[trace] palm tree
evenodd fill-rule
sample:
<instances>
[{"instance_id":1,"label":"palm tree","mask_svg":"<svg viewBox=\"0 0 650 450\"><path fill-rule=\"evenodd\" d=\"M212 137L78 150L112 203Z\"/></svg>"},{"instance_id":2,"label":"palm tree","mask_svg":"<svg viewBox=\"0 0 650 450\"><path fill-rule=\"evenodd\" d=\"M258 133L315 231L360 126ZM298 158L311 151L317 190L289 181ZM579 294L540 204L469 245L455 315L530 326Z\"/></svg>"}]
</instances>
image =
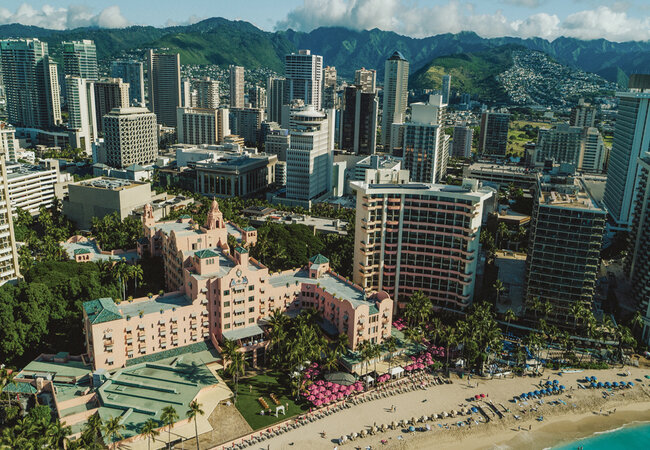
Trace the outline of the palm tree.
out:
<instances>
[{"instance_id":1,"label":"palm tree","mask_svg":"<svg viewBox=\"0 0 650 450\"><path fill-rule=\"evenodd\" d=\"M349 344L349 340L347 334L343 333L341 333L336 337L335 344L335 351L336 353L339 357L346 353Z\"/></svg>"},{"instance_id":2,"label":"palm tree","mask_svg":"<svg viewBox=\"0 0 650 450\"><path fill-rule=\"evenodd\" d=\"M125 261L121 261L112 266L112 271L115 278L119 281L121 289L121 299L124 300L126 299L126 283L130 275L130 268Z\"/></svg>"},{"instance_id":3,"label":"palm tree","mask_svg":"<svg viewBox=\"0 0 650 450\"><path fill-rule=\"evenodd\" d=\"M235 396L234 401L236 404L238 393L238 385L239 377L245 373L245 367L246 363L245 361L244 354L240 352L235 352L231 357L229 366L223 371L228 375L232 377L235 383Z\"/></svg>"},{"instance_id":4,"label":"palm tree","mask_svg":"<svg viewBox=\"0 0 650 450\"><path fill-rule=\"evenodd\" d=\"M537 316L539 311L541 311L542 305L541 307L542 303L538 296L536 296L531 299L530 304L530 309L532 309L535 314L535 319L537 322Z\"/></svg>"},{"instance_id":5,"label":"palm tree","mask_svg":"<svg viewBox=\"0 0 650 450\"><path fill-rule=\"evenodd\" d=\"M496 297L496 301L497 305L499 303L500 295L505 291L505 287L503 283L500 279L496 279L492 287L495 289Z\"/></svg>"},{"instance_id":6,"label":"palm tree","mask_svg":"<svg viewBox=\"0 0 650 450\"><path fill-rule=\"evenodd\" d=\"M196 400L192 400L194 401L190 402L188 411L186 413L187 418L194 421L195 426L195 430L196 444L197 450L200 450L199 445L198 433L197 418L198 415L203 415L205 414L201 407L202 405Z\"/></svg>"},{"instance_id":7,"label":"palm tree","mask_svg":"<svg viewBox=\"0 0 650 450\"><path fill-rule=\"evenodd\" d=\"M65 448L68 441L67 437L71 432L71 427L64 427L58 419L50 423L45 433L48 439L50 445L54 448Z\"/></svg>"},{"instance_id":8,"label":"palm tree","mask_svg":"<svg viewBox=\"0 0 650 450\"><path fill-rule=\"evenodd\" d=\"M84 442L86 442L88 446L93 446L97 443L97 439L100 435L101 431L105 428L102 420L98 413L95 413L87 419L86 423L83 429L83 435L82 435Z\"/></svg>"},{"instance_id":9,"label":"palm tree","mask_svg":"<svg viewBox=\"0 0 650 450\"><path fill-rule=\"evenodd\" d=\"M368 341L362 341L357 344L357 346L356 351L360 358L362 367L364 367L366 364L368 352L367 350L369 343ZM366 372L364 373L367 373L367 368L366 366Z\"/></svg>"},{"instance_id":10,"label":"palm tree","mask_svg":"<svg viewBox=\"0 0 650 450\"><path fill-rule=\"evenodd\" d=\"M122 419L119 415L118 417L110 418L105 422L104 426L104 430L106 434L112 442L112 446L115 450L117 444L118 443L114 441L121 439L123 437L121 432L125 427L121 422Z\"/></svg>"},{"instance_id":11,"label":"palm tree","mask_svg":"<svg viewBox=\"0 0 650 450\"><path fill-rule=\"evenodd\" d=\"M377 359L381 356L382 352L382 349L380 345L371 342L369 346L369 354L370 358L373 358L374 362L374 368L375 376L377 373L376 367L377 363Z\"/></svg>"},{"instance_id":12,"label":"palm tree","mask_svg":"<svg viewBox=\"0 0 650 450\"><path fill-rule=\"evenodd\" d=\"M148 419L143 425L140 429L141 434L147 437L148 443L148 449L150 450L150 445L152 440L155 441L155 437L161 433L158 430L158 423L152 419Z\"/></svg>"},{"instance_id":13,"label":"palm tree","mask_svg":"<svg viewBox=\"0 0 650 450\"><path fill-rule=\"evenodd\" d=\"M392 360L395 352L397 348L397 344L396 340L393 336L389 336L388 338L384 340L384 344L383 342L384 347L388 353L389 373L392 368Z\"/></svg>"},{"instance_id":14,"label":"palm tree","mask_svg":"<svg viewBox=\"0 0 650 450\"><path fill-rule=\"evenodd\" d=\"M168 427L168 448L171 449L171 428L174 423L180 419L175 409L171 405L167 405L169 406L164 407L161 414L161 419L164 424Z\"/></svg>"},{"instance_id":15,"label":"palm tree","mask_svg":"<svg viewBox=\"0 0 650 450\"><path fill-rule=\"evenodd\" d=\"M235 354L238 352L239 346L236 341L230 340L225 337L223 343L221 346L221 353L224 360L224 367L227 366L227 361L231 361Z\"/></svg>"},{"instance_id":16,"label":"palm tree","mask_svg":"<svg viewBox=\"0 0 650 450\"><path fill-rule=\"evenodd\" d=\"M509 308L505 313L504 319L506 320L507 324L506 330L506 334L508 334L508 332L509 326L511 322L517 320L517 318L513 310Z\"/></svg>"},{"instance_id":17,"label":"palm tree","mask_svg":"<svg viewBox=\"0 0 650 450\"><path fill-rule=\"evenodd\" d=\"M634 330L635 332L638 327L640 329L643 325L643 317L641 313L637 310L634 314L629 323L632 328L633 332Z\"/></svg>"},{"instance_id":18,"label":"palm tree","mask_svg":"<svg viewBox=\"0 0 650 450\"><path fill-rule=\"evenodd\" d=\"M497 234L499 237L499 247L503 249L503 237L509 234L509 229L507 225L503 222L500 222L497 228Z\"/></svg>"},{"instance_id":19,"label":"palm tree","mask_svg":"<svg viewBox=\"0 0 650 450\"><path fill-rule=\"evenodd\" d=\"M138 283L143 281L144 272L141 265L137 264L135 265L130 266L130 277L133 279L134 283L134 294L132 295L136 296L136 292Z\"/></svg>"},{"instance_id":20,"label":"palm tree","mask_svg":"<svg viewBox=\"0 0 650 450\"><path fill-rule=\"evenodd\" d=\"M4 391L7 386L11 385L16 386L15 378L16 378L16 371L11 371L3 367L0 371L0 393ZM7 391L7 395L9 406L11 406L11 393Z\"/></svg>"},{"instance_id":21,"label":"palm tree","mask_svg":"<svg viewBox=\"0 0 650 450\"><path fill-rule=\"evenodd\" d=\"M404 317L408 320L411 327L424 325L424 324L430 316L433 310L433 306L431 300L424 295L422 291L417 291L408 300L404 313Z\"/></svg>"},{"instance_id":22,"label":"palm tree","mask_svg":"<svg viewBox=\"0 0 650 450\"><path fill-rule=\"evenodd\" d=\"M571 306L570 311L570 315L573 319L574 324L574 328L577 328L577 323L579 319L583 316L585 308L584 304L581 302L576 302Z\"/></svg>"}]
</instances>

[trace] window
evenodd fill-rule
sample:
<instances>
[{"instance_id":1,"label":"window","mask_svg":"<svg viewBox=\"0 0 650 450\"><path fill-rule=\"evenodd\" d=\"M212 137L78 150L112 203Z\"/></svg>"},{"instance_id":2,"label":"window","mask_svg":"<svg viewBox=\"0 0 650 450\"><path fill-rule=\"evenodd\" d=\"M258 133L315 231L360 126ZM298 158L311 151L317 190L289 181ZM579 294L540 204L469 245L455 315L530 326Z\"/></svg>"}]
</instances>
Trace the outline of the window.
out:
<instances>
[{"instance_id":1,"label":"window","mask_svg":"<svg viewBox=\"0 0 650 450\"><path fill-rule=\"evenodd\" d=\"M223 307L225 307L223 308L230 307L230 301L226 301L223 303Z\"/></svg>"},{"instance_id":2,"label":"window","mask_svg":"<svg viewBox=\"0 0 650 450\"><path fill-rule=\"evenodd\" d=\"M255 297L253 296L249 296L248 299L249 302L254 301Z\"/></svg>"},{"instance_id":3,"label":"window","mask_svg":"<svg viewBox=\"0 0 650 450\"><path fill-rule=\"evenodd\" d=\"M230 294L230 290L225 290L223 295L226 296Z\"/></svg>"},{"instance_id":4,"label":"window","mask_svg":"<svg viewBox=\"0 0 650 450\"><path fill-rule=\"evenodd\" d=\"M230 324L228 323L224 325L224 329L230 329Z\"/></svg>"},{"instance_id":5,"label":"window","mask_svg":"<svg viewBox=\"0 0 650 450\"><path fill-rule=\"evenodd\" d=\"M229 318L230 316L230 312L225 312L224 314L224 318Z\"/></svg>"},{"instance_id":6,"label":"window","mask_svg":"<svg viewBox=\"0 0 650 450\"><path fill-rule=\"evenodd\" d=\"M249 291L253 291L254 289L254 285L249 285L248 288Z\"/></svg>"},{"instance_id":7,"label":"window","mask_svg":"<svg viewBox=\"0 0 650 450\"><path fill-rule=\"evenodd\" d=\"M255 312L255 307L251 307L247 310L251 313Z\"/></svg>"},{"instance_id":8,"label":"window","mask_svg":"<svg viewBox=\"0 0 650 450\"><path fill-rule=\"evenodd\" d=\"M248 322L250 323L254 323L254 318L250 318Z\"/></svg>"}]
</instances>

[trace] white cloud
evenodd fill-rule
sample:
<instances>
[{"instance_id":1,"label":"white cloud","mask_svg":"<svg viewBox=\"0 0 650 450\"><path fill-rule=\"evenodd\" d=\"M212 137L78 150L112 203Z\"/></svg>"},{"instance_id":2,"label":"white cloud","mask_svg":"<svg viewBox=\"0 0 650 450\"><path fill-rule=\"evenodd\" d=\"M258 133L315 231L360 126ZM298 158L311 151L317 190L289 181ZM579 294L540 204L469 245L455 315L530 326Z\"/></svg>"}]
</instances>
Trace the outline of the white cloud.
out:
<instances>
[{"instance_id":1,"label":"white cloud","mask_svg":"<svg viewBox=\"0 0 650 450\"><path fill-rule=\"evenodd\" d=\"M541 0L502 0L503 3L505 3L516 6L520 6L524 7L535 8L539 7L545 1Z\"/></svg>"},{"instance_id":2,"label":"white cloud","mask_svg":"<svg viewBox=\"0 0 650 450\"><path fill-rule=\"evenodd\" d=\"M613 41L650 40L650 16L641 17L628 15L620 2L611 7L602 6L574 13L562 19L555 14L537 13L520 20L511 20L500 9L491 14L477 14L473 5L456 0L450 0L446 3L423 7L417 0L303 0L303 4L289 12L286 18L276 24L276 29L292 28L297 30L308 31L321 26L341 26L359 30L377 28L417 37L423 37L443 33L456 33L462 31L473 31L484 37L514 36L523 38L542 37L551 40L561 36L589 39L603 38ZM543 4L545 0L504 0L508 2L533 7L538 4Z\"/></svg>"},{"instance_id":3,"label":"white cloud","mask_svg":"<svg viewBox=\"0 0 650 450\"><path fill-rule=\"evenodd\" d=\"M131 23L122 15L119 6L109 6L96 13L90 7L82 5L72 5L67 8L56 8L45 4L41 9L37 9L27 3L23 3L13 12L5 8L0 8L0 24L20 23L26 25L31 25L51 29L56 29L60 30L81 27L122 28L127 26Z\"/></svg>"}]
</instances>

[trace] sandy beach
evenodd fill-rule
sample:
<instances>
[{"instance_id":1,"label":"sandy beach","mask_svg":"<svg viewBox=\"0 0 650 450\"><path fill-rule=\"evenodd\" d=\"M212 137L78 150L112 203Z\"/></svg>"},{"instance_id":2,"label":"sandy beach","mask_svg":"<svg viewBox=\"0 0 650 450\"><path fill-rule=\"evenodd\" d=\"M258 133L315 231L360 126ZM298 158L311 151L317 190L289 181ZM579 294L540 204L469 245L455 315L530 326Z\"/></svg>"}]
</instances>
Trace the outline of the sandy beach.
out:
<instances>
[{"instance_id":1,"label":"sandy beach","mask_svg":"<svg viewBox=\"0 0 650 450\"><path fill-rule=\"evenodd\" d=\"M560 373L547 370L542 377L521 377L489 380L473 379L469 382L455 377L452 384L434 386L359 404L250 447L264 449L302 449L362 448L411 449L431 448L470 449L512 448L523 449L541 449L591 435L595 432L610 430L635 421L650 421L650 380L643 378L650 370L632 368L603 370L589 370L579 373ZM433 430L409 433L403 427L338 445L338 438L378 425L456 410L478 403L469 399L481 393L503 413L503 418L493 417L489 422L460 427L452 425L462 420L468 420L468 416L427 421ZM564 394L544 397L541 405L538 400L529 400L526 405L513 403L513 396L539 388L539 382L556 379L568 389ZM595 375L599 381L634 381L634 388L612 391L613 395L604 395L603 390L578 388L578 381L588 375ZM551 405L559 398L566 404ZM627 369L631 372L629 376L622 376ZM425 423L417 423L416 427L423 427ZM536 419L541 416L545 419L541 422Z\"/></svg>"}]
</instances>

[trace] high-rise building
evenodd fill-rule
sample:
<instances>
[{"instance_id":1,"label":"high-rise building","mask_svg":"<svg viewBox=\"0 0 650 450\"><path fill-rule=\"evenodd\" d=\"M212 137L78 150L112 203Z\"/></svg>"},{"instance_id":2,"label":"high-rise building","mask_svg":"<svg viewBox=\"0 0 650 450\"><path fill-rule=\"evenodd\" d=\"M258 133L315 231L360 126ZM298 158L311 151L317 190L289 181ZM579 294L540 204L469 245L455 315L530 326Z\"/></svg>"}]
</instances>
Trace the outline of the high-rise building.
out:
<instances>
[{"instance_id":1,"label":"high-rise building","mask_svg":"<svg viewBox=\"0 0 650 450\"><path fill-rule=\"evenodd\" d=\"M103 133L102 117L115 108L126 108L130 106L129 93L129 85L125 83L119 78L108 78L94 82L95 107L97 128L99 133Z\"/></svg>"},{"instance_id":2,"label":"high-rise building","mask_svg":"<svg viewBox=\"0 0 650 450\"><path fill-rule=\"evenodd\" d=\"M15 126L21 127L45 129L61 122L58 76L57 66L49 60L47 43L42 42L37 39L8 39L0 41L0 65L6 90L6 94L8 121Z\"/></svg>"},{"instance_id":3,"label":"high-rise building","mask_svg":"<svg viewBox=\"0 0 650 450\"><path fill-rule=\"evenodd\" d=\"M589 104L584 102L584 99L580 99L577 105L571 109L569 125L577 127L595 127L596 108Z\"/></svg>"},{"instance_id":4,"label":"high-rise building","mask_svg":"<svg viewBox=\"0 0 650 450\"><path fill-rule=\"evenodd\" d=\"M487 156L500 156L505 157L507 148L509 123L510 119L510 114L487 111L481 115L479 142L479 154Z\"/></svg>"},{"instance_id":5,"label":"high-rise building","mask_svg":"<svg viewBox=\"0 0 650 450\"><path fill-rule=\"evenodd\" d=\"M260 138L261 124L264 120L264 110L257 108L230 108L230 114L231 116L230 121L231 133L239 136L243 138L246 145L255 147L259 147L261 143Z\"/></svg>"},{"instance_id":6,"label":"high-rise building","mask_svg":"<svg viewBox=\"0 0 650 450\"><path fill-rule=\"evenodd\" d=\"M265 146L264 151L268 154L273 154L277 155L279 161L286 162L287 156L287 151L290 145L290 135L289 130L280 128L278 124L271 121L269 130L266 134L265 139ZM286 171L284 174L284 180L283 185L286 184Z\"/></svg>"},{"instance_id":7,"label":"high-rise building","mask_svg":"<svg viewBox=\"0 0 650 450\"><path fill-rule=\"evenodd\" d=\"M190 79L184 78L181 81L181 107L191 107L196 106L193 102L193 94L192 83Z\"/></svg>"},{"instance_id":8,"label":"high-rise building","mask_svg":"<svg viewBox=\"0 0 650 450\"><path fill-rule=\"evenodd\" d=\"M90 40L84 40L80 41L71 41L62 43L63 51L63 55L64 71L65 75L83 78L91 80L98 80L98 74L97 55L94 41Z\"/></svg>"},{"instance_id":9,"label":"high-rise building","mask_svg":"<svg viewBox=\"0 0 650 450\"><path fill-rule=\"evenodd\" d=\"M267 120L270 121L280 123L282 118L282 106L289 103L288 98L287 82L285 78L281 78L269 77L267 84Z\"/></svg>"},{"instance_id":10,"label":"high-rise building","mask_svg":"<svg viewBox=\"0 0 650 450\"><path fill-rule=\"evenodd\" d=\"M602 137L596 128L570 126L566 123L557 125L550 129L540 129L537 142L535 147L534 160L535 165L542 166L549 160L559 163L565 163L572 164L576 170L588 172L602 172L606 161L606 149Z\"/></svg>"},{"instance_id":11,"label":"high-rise building","mask_svg":"<svg viewBox=\"0 0 650 450\"><path fill-rule=\"evenodd\" d=\"M249 90L249 103L252 108L260 108L266 110L267 104L267 98L266 89L260 86L254 85Z\"/></svg>"},{"instance_id":12,"label":"high-rise building","mask_svg":"<svg viewBox=\"0 0 650 450\"><path fill-rule=\"evenodd\" d=\"M323 81L322 108L327 109L336 108L337 84L337 72L335 66L326 66L323 71L324 73L323 77Z\"/></svg>"},{"instance_id":13,"label":"high-rise building","mask_svg":"<svg viewBox=\"0 0 650 450\"><path fill-rule=\"evenodd\" d=\"M4 156L5 161L16 161L16 153L19 147L19 144L15 137L15 129L4 122L0 122L0 155Z\"/></svg>"},{"instance_id":14,"label":"high-rise building","mask_svg":"<svg viewBox=\"0 0 650 450\"><path fill-rule=\"evenodd\" d=\"M533 210L529 249L526 264L526 315L532 318L538 314L532 308L532 302L538 299L543 303L548 301L554 308L549 320L566 323L565 319L570 315L570 308L578 302L589 308L592 303L600 261L600 253L606 218L606 211L590 195L588 190L581 179L570 176L563 177L550 175L545 175L538 178L535 203Z\"/></svg>"},{"instance_id":15,"label":"high-rise building","mask_svg":"<svg viewBox=\"0 0 650 450\"><path fill-rule=\"evenodd\" d=\"M635 208L630 226L629 245L625 263L625 268L629 279L630 293L642 315L644 319L642 338L646 344L650 343L650 220L650 154L646 153L639 161L639 178Z\"/></svg>"},{"instance_id":16,"label":"high-rise building","mask_svg":"<svg viewBox=\"0 0 650 450\"><path fill-rule=\"evenodd\" d=\"M392 126L395 123L402 123L405 119L404 115L406 111L408 99L408 85L409 63L399 51L395 51L385 62L385 70L383 92L382 127L382 144L388 152L390 150Z\"/></svg>"},{"instance_id":17,"label":"high-rise building","mask_svg":"<svg viewBox=\"0 0 650 450\"><path fill-rule=\"evenodd\" d=\"M285 98L286 104L295 99L302 99L306 105L313 105L316 110L320 110L322 105L322 93L323 61L322 56L311 54L310 50L299 50L298 54L294 53L285 56L285 64L286 84L287 94Z\"/></svg>"},{"instance_id":18,"label":"high-rise building","mask_svg":"<svg viewBox=\"0 0 650 450\"><path fill-rule=\"evenodd\" d=\"M480 187L477 180L465 179L462 186L417 183L395 184L366 184L362 182L351 182L352 187L356 192L357 209L355 233L354 281L367 291L385 291L399 302L399 308L404 308L409 297L420 290L431 299L435 307L459 310L467 308L473 300L479 255L479 240L481 224L486 202L494 198L494 189Z\"/></svg>"},{"instance_id":19,"label":"high-rise building","mask_svg":"<svg viewBox=\"0 0 650 450\"><path fill-rule=\"evenodd\" d=\"M245 108L244 91L245 86L244 73L244 67L234 65L230 65L229 69L230 73L230 108Z\"/></svg>"},{"instance_id":20,"label":"high-rise building","mask_svg":"<svg viewBox=\"0 0 650 450\"><path fill-rule=\"evenodd\" d=\"M463 126L455 126L453 132L452 150L451 155L456 158L471 158L471 148L473 137L473 130L471 127Z\"/></svg>"},{"instance_id":21,"label":"high-rise building","mask_svg":"<svg viewBox=\"0 0 650 450\"><path fill-rule=\"evenodd\" d=\"M204 77L193 81L194 87L197 93L196 98L196 103L193 107L212 109L218 108L220 103L219 86L219 82L208 77Z\"/></svg>"},{"instance_id":22,"label":"high-rise building","mask_svg":"<svg viewBox=\"0 0 650 450\"><path fill-rule=\"evenodd\" d=\"M411 122L401 124L403 140L402 144L403 154L403 165L410 173L410 178L412 182L435 183L442 183L446 174L449 155L449 136L446 136L442 125L445 108L440 95L431 95L428 103L415 103L411 105Z\"/></svg>"},{"instance_id":23,"label":"high-rise building","mask_svg":"<svg viewBox=\"0 0 650 450\"><path fill-rule=\"evenodd\" d=\"M584 148L580 170L587 172L602 173L605 169L608 158L608 150L600 133L596 127L584 127L583 132Z\"/></svg>"},{"instance_id":24,"label":"high-rise building","mask_svg":"<svg viewBox=\"0 0 650 450\"><path fill-rule=\"evenodd\" d=\"M129 106L145 106L144 77L143 66L142 62L133 60L119 60L113 62L111 68L111 76L114 78L120 78L129 85Z\"/></svg>"},{"instance_id":25,"label":"high-rise building","mask_svg":"<svg viewBox=\"0 0 650 450\"><path fill-rule=\"evenodd\" d=\"M103 116L104 138L104 143L106 155L106 164L112 167L125 168L133 164L143 165L155 163L158 153L158 146L157 123L155 114L145 108L135 107L116 109Z\"/></svg>"},{"instance_id":26,"label":"high-rise building","mask_svg":"<svg viewBox=\"0 0 650 450\"><path fill-rule=\"evenodd\" d=\"M374 154L376 150L377 118L378 114L378 100L375 92L364 92L361 85L352 85L345 88L341 107L340 138L340 148L354 153L360 155L367 155Z\"/></svg>"},{"instance_id":27,"label":"high-rise building","mask_svg":"<svg viewBox=\"0 0 650 450\"><path fill-rule=\"evenodd\" d=\"M619 227L626 228L630 222L632 212L634 208L634 198L637 185L638 159L650 150L650 75L631 75L628 85L629 92L618 92L619 104L612 146L609 159L604 201L610 215Z\"/></svg>"},{"instance_id":28,"label":"high-rise building","mask_svg":"<svg viewBox=\"0 0 650 450\"><path fill-rule=\"evenodd\" d=\"M230 135L229 112L227 108L212 109L200 108L177 108L177 128L178 142L184 144L191 144L195 145L206 144L221 144L226 136Z\"/></svg>"},{"instance_id":29,"label":"high-rise building","mask_svg":"<svg viewBox=\"0 0 650 450\"><path fill-rule=\"evenodd\" d=\"M325 112L317 111L314 106L309 105L300 110L292 112L290 122L290 145L287 151L287 198L303 202L309 208L311 202L327 196L331 189L332 178L331 174L333 162L330 132L331 134L329 119Z\"/></svg>"},{"instance_id":30,"label":"high-rise building","mask_svg":"<svg viewBox=\"0 0 650 450\"><path fill-rule=\"evenodd\" d=\"M181 98L180 57L178 53L174 54L164 54L154 53L153 50L149 50L147 59L148 65L148 78L149 82L148 89L149 93L148 100L149 108L156 116L158 123L172 127L176 127L176 108L182 105Z\"/></svg>"},{"instance_id":31,"label":"high-rise building","mask_svg":"<svg viewBox=\"0 0 650 450\"><path fill-rule=\"evenodd\" d=\"M450 99L451 79L451 75L447 74L442 76L442 86L441 91L442 97L442 101L444 104L448 104Z\"/></svg>"},{"instance_id":32,"label":"high-rise building","mask_svg":"<svg viewBox=\"0 0 650 450\"><path fill-rule=\"evenodd\" d=\"M88 154L92 154L92 144L98 139L98 117L96 113L96 99L94 89L94 81L79 77L67 75L66 78L66 96L68 104L68 128L74 131L75 137L75 146L82 149Z\"/></svg>"},{"instance_id":33,"label":"high-rise building","mask_svg":"<svg viewBox=\"0 0 650 450\"><path fill-rule=\"evenodd\" d=\"M362 68L355 71L355 78L354 85L360 85L363 92L376 92L376 71L373 69L368 69Z\"/></svg>"},{"instance_id":34,"label":"high-rise building","mask_svg":"<svg viewBox=\"0 0 650 450\"><path fill-rule=\"evenodd\" d=\"M0 285L8 281L16 278L20 276L16 243L13 226L12 215L6 167L6 162L3 155L0 155L0 176L1 174L0 186Z\"/></svg>"}]
</instances>

